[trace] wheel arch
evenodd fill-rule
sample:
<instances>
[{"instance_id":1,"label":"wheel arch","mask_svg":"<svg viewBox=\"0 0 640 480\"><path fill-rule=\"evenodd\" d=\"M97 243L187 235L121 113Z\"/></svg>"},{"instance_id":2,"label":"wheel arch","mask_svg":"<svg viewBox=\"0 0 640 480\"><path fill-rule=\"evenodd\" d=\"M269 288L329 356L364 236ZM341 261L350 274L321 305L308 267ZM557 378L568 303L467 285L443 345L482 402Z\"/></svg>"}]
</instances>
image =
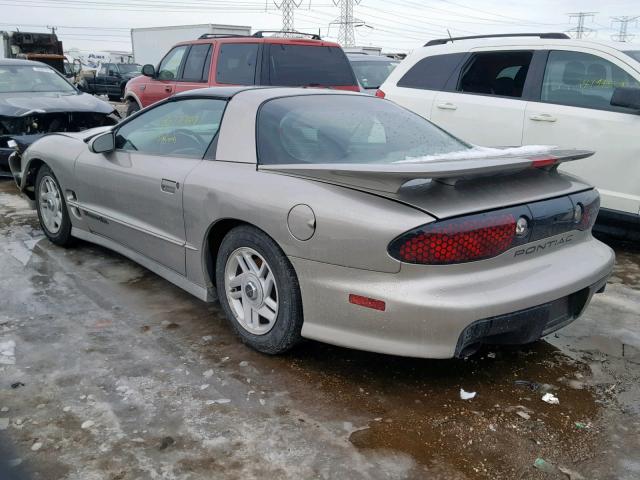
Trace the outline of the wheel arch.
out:
<instances>
[{"instance_id":1,"label":"wheel arch","mask_svg":"<svg viewBox=\"0 0 640 480\"><path fill-rule=\"evenodd\" d=\"M124 99L123 97L124 102L131 101L135 102L139 107L141 109L143 108L142 104L138 96L133 92L129 91L125 91Z\"/></svg>"},{"instance_id":2,"label":"wheel arch","mask_svg":"<svg viewBox=\"0 0 640 480\"><path fill-rule=\"evenodd\" d=\"M42 159L36 157L29 160L29 162L26 166L24 175L22 176L20 188L23 193L31 200L35 200L35 183L39 169L48 164Z\"/></svg>"}]
</instances>

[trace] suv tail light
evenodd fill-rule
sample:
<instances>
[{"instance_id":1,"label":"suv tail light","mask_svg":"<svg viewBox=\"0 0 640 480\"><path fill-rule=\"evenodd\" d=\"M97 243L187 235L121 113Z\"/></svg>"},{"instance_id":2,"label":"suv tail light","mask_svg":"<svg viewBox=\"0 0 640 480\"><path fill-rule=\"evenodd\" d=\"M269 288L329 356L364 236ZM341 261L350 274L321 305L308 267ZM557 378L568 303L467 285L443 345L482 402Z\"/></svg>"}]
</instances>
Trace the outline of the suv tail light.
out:
<instances>
[{"instance_id":1,"label":"suv tail light","mask_svg":"<svg viewBox=\"0 0 640 480\"><path fill-rule=\"evenodd\" d=\"M379 98L383 98L383 100L386 96L385 92L379 89L378 89L375 94L375 96Z\"/></svg>"}]
</instances>

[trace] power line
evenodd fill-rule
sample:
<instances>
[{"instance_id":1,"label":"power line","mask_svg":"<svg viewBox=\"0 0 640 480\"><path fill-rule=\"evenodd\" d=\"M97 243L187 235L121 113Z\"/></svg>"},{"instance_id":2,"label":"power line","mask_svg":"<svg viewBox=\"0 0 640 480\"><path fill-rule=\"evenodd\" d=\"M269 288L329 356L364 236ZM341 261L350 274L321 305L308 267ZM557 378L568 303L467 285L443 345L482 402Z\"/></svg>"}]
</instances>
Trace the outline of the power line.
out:
<instances>
[{"instance_id":1,"label":"power line","mask_svg":"<svg viewBox=\"0 0 640 480\"><path fill-rule=\"evenodd\" d=\"M619 29L618 33L611 36L614 41L625 42L632 40L636 36L633 34L628 34L628 28L629 24L633 22L637 24L637 21L640 16L621 16L619 17L612 17L612 23L619 23Z\"/></svg>"},{"instance_id":2,"label":"power line","mask_svg":"<svg viewBox=\"0 0 640 480\"><path fill-rule=\"evenodd\" d=\"M596 30L590 28L584 27L585 19L589 18L593 19L598 12L577 12L575 13L569 13L570 24L574 18L577 18L577 26L573 28L568 30L567 33L573 33L576 39L581 39L588 36Z\"/></svg>"}]
</instances>

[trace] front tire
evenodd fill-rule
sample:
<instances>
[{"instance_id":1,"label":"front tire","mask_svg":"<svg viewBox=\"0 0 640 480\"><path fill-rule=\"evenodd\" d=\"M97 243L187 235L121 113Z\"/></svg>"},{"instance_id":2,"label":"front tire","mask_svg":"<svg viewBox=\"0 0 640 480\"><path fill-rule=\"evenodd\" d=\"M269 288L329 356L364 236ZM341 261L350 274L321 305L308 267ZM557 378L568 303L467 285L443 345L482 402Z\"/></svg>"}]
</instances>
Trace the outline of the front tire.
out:
<instances>
[{"instance_id":1,"label":"front tire","mask_svg":"<svg viewBox=\"0 0 640 480\"><path fill-rule=\"evenodd\" d=\"M132 115L140 110L140 106L133 100L129 99L128 101L127 99L127 106L126 115L128 118L131 114Z\"/></svg>"},{"instance_id":2,"label":"front tire","mask_svg":"<svg viewBox=\"0 0 640 480\"><path fill-rule=\"evenodd\" d=\"M233 229L224 237L217 256L216 265L216 282L220 303L235 332L241 337L242 341L260 352L268 354L282 354L294 346L302 339L300 334L303 321L301 296L297 277L291 264L277 244L260 230L250 226L241 226Z\"/></svg>"},{"instance_id":3,"label":"front tire","mask_svg":"<svg viewBox=\"0 0 640 480\"><path fill-rule=\"evenodd\" d=\"M36 177L35 190L35 194L36 208L40 224L45 234L52 243L61 246L70 246L73 242L73 238L71 235L71 222L63 192L53 172L48 166L44 165L39 169Z\"/></svg>"}]
</instances>

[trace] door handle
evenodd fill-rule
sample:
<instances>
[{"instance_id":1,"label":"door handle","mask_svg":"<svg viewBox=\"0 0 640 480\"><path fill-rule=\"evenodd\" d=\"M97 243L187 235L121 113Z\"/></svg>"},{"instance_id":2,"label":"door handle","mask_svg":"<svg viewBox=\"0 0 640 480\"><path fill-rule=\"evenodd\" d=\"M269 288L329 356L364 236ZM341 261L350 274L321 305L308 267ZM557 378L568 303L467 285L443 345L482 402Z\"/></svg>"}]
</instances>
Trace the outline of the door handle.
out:
<instances>
[{"instance_id":1,"label":"door handle","mask_svg":"<svg viewBox=\"0 0 640 480\"><path fill-rule=\"evenodd\" d=\"M543 113L541 114L531 114L530 119L534 121L551 122L556 122L557 118L549 114L545 114Z\"/></svg>"},{"instance_id":2,"label":"door handle","mask_svg":"<svg viewBox=\"0 0 640 480\"><path fill-rule=\"evenodd\" d=\"M170 86L165 86L165 90L166 92L170 92L172 91L172 87Z\"/></svg>"},{"instance_id":3,"label":"door handle","mask_svg":"<svg viewBox=\"0 0 640 480\"><path fill-rule=\"evenodd\" d=\"M444 103L437 104L437 108L444 110L457 110L457 106L455 104L448 102Z\"/></svg>"},{"instance_id":4,"label":"door handle","mask_svg":"<svg viewBox=\"0 0 640 480\"><path fill-rule=\"evenodd\" d=\"M179 187L179 183L171 180L166 179L162 179L161 184L161 189L162 191L167 193L174 194L177 190Z\"/></svg>"}]
</instances>

